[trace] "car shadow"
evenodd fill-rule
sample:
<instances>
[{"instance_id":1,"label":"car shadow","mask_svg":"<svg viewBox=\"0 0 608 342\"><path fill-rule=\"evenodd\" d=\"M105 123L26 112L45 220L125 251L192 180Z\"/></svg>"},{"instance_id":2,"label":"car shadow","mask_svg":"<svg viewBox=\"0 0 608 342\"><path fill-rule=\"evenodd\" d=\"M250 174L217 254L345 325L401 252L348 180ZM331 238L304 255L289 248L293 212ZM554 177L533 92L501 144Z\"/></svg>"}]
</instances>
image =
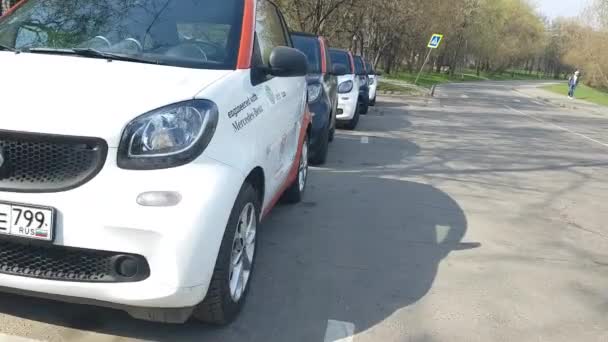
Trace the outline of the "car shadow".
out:
<instances>
[{"instance_id":1,"label":"car shadow","mask_svg":"<svg viewBox=\"0 0 608 342\"><path fill-rule=\"evenodd\" d=\"M461 243L468 225L464 212L449 195L431 186L402 180L384 179L364 172L351 174L316 169L310 176L314 186L309 189L306 202L296 206L279 206L266 222L261 237L256 272L247 304L239 319L231 326L221 329L191 323L181 326L159 324L134 320L123 312L109 309L61 303L12 295L0 294L0 313L74 329L130 338L159 341L295 341L322 341L328 319L353 322L360 333L385 320L397 311L415 303L427 294L437 275L438 265L450 252L475 246ZM79 340L82 335L76 334L73 340Z\"/></svg>"},{"instance_id":2,"label":"car shadow","mask_svg":"<svg viewBox=\"0 0 608 342\"><path fill-rule=\"evenodd\" d=\"M409 140L398 137L374 140L369 144L364 144L340 131L332 148L332 157L324 167L311 170L309 186L303 203L293 206L282 205L276 208L264 223L260 235L256 273L252 279L250 295L242 313L232 325L224 328L211 327L191 322L185 325L168 325L134 320L122 311L63 303L11 295L0 294L0 313L58 326L66 331L66 340L77 341L94 332L106 335L113 341L130 338L157 341L323 341L328 319L355 323L357 333L366 331L422 299L432 287L437 276L440 263L452 252L479 247L478 244L462 242L467 230L467 219L463 210L450 195L435 187L409 180L385 165L404 163L422 150ZM405 119L395 119L395 129L408 124Z\"/></svg>"}]
</instances>

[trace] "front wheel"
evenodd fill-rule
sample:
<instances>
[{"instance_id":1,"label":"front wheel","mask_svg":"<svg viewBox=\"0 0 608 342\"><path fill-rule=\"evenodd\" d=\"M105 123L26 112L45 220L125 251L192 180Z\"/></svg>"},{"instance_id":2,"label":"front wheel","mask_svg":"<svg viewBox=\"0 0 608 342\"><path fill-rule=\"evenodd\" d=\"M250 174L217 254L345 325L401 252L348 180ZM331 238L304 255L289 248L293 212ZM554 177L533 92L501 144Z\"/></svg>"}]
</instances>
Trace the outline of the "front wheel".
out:
<instances>
[{"instance_id":1,"label":"front wheel","mask_svg":"<svg viewBox=\"0 0 608 342\"><path fill-rule=\"evenodd\" d=\"M332 120L332 124L329 135L329 142L333 142L335 138L336 129L337 123L337 121L333 115L333 113L331 118Z\"/></svg>"},{"instance_id":2,"label":"front wheel","mask_svg":"<svg viewBox=\"0 0 608 342\"><path fill-rule=\"evenodd\" d=\"M362 100L361 99L360 106L360 114L364 115L368 114L369 110L369 100L364 100L366 99Z\"/></svg>"},{"instance_id":3,"label":"front wheel","mask_svg":"<svg viewBox=\"0 0 608 342\"><path fill-rule=\"evenodd\" d=\"M257 192L252 185L245 183L241 189L230 215L221 245L209 289L205 298L194 310L193 317L197 320L205 323L217 325L227 325L235 319L243 307L249 288L250 280L253 272L257 246L257 233L260 220L260 205Z\"/></svg>"},{"instance_id":4,"label":"front wheel","mask_svg":"<svg viewBox=\"0 0 608 342\"><path fill-rule=\"evenodd\" d=\"M373 98L375 99L370 100L369 106L373 106L372 107L376 105L376 97Z\"/></svg>"},{"instance_id":5,"label":"front wheel","mask_svg":"<svg viewBox=\"0 0 608 342\"><path fill-rule=\"evenodd\" d=\"M316 149L312 154L314 155L310 160L310 164L317 166L325 164L327 159L329 148L330 136L331 132L331 128L327 127L328 128L324 129L322 135L321 133L320 141Z\"/></svg>"},{"instance_id":6,"label":"front wheel","mask_svg":"<svg viewBox=\"0 0 608 342\"><path fill-rule=\"evenodd\" d=\"M358 125L360 117L360 113L358 109L356 109L353 118L347 122L346 123L344 126L346 129L351 130L355 130ZM359 108L359 104L357 104L357 108Z\"/></svg>"},{"instance_id":7,"label":"front wheel","mask_svg":"<svg viewBox=\"0 0 608 342\"><path fill-rule=\"evenodd\" d=\"M283 200L287 203L292 204L298 203L302 201L305 190L307 184L308 170L308 162L309 140L308 135L306 135L303 142L298 169L297 177L295 178L293 182L290 186L285 192L283 196Z\"/></svg>"}]
</instances>

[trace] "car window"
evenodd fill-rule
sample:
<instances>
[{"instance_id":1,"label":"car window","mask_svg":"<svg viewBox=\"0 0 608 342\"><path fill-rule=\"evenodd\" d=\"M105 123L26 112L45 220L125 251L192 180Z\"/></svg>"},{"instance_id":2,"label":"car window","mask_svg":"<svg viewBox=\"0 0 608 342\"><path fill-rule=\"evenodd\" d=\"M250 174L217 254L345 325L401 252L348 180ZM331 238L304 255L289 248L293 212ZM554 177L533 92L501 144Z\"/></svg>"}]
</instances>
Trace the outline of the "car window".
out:
<instances>
[{"instance_id":1,"label":"car window","mask_svg":"<svg viewBox=\"0 0 608 342\"><path fill-rule=\"evenodd\" d=\"M338 64L344 66L346 69L348 74L352 74L353 72L352 66L350 60L349 54L347 52L336 50L330 50L330 57L333 64Z\"/></svg>"},{"instance_id":2,"label":"car window","mask_svg":"<svg viewBox=\"0 0 608 342\"><path fill-rule=\"evenodd\" d=\"M355 72L358 74L365 74L365 69L363 61L361 57L359 56L355 56L354 59L355 68Z\"/></svg>"},{"instance_id":3,"label":"car window","mask_svg":"<svg viewBox=\"0 0 608 342\"><path fill-rule=\"evenodd\" d=\"M296 35L292 35L292 39L295 47L306 55L308 62L308 73L321 73L321 53L319 40L315 37Z\"/></svg>"},{"instance_id":4,"label":"car window","mask_svg":"<svg viewBox=\"0 0 608 342\"><path fill-rule=\"evenodd\" d=\"M196 23L188 22L181 22L176 24L179 37L181 41L192 41L204 43L209 43L224 49L226 48L230 34L231 25L200 22Z\"/></svg>"},{"instance_id":5,"label":"car window","mask_svg":"<svg viewBox=\"0 0 608 342\"><path fill-rule=\"evenodd\" d=\"M257 5L256 20L256 28L257 42L262 61L266 66L269 62L270 56L273 49L278 46L289 46L282 23L275 6L267 0L259 0Z\"/></svg>"},{"instance_id":6,"label":"car window","mask_svg":"<svg viewBox=\"0 0 608 342\"><path fill-rule=\"evenodd\" d=\"M0 19L0 44L23 50L34 48L57 49L91 48L103 51L157 60L163 64L182 66L194 65L207 68L235 69L244 7L243 0L170 1L166 0L139 0L135 1L115 0L29 0L13 13Z\"/></svg>"}]
</instances>

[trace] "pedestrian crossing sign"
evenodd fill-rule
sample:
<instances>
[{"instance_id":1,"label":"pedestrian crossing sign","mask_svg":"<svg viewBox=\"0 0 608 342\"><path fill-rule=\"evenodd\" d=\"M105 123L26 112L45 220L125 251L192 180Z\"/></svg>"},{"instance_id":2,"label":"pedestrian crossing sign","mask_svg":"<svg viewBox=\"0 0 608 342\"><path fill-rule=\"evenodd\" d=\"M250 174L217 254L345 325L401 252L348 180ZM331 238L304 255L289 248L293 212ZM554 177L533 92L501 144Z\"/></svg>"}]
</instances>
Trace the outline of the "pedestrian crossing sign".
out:
<instances>
[{"instance_id":1,"label":"pedestrian crossing sign","mask_svg":"<svg viewBox=\"0 0 608 342\"><path fill-rule=\"evenodd\" d=\"M429 48L434 49L438 48L443 38L443 35L441 34L433 34L430 41L428 45Z\"/></svg>"}]
</instances>

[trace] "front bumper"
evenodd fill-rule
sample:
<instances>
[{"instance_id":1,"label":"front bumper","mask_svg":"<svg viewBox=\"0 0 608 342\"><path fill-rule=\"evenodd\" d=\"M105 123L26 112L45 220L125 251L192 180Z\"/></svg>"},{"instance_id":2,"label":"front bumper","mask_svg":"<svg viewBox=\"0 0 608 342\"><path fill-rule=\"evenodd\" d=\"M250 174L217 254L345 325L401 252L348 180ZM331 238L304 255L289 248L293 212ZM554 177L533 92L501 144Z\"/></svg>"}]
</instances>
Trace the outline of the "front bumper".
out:
<instances>
[{"instance_id":1,"label":"front bumper","mask_svg":"<svg viewBox=\"0 0 608 342\"><path fill-rule=\"evenodd\" d=\"M340 121L347 121L352 120L355 115L358 108L358 101L359 95L358 90L356 90L346 94L338 94L338 112L335 118Z\"/></svg>"},{"instance_id":2,"label":"front bumper","mask_svg":"<svg viewBox=\"0 0 608 342\"><path fill-rule=\"evenodd\" d=\"M371 101L375 100L377 96L377 93L378 81L376 80L373 85L372 84L369 88L369 97Z\"/></svg>"},{"instance_id":3,"label":"front bumper","mask_svg":"<svg viewBox=\"0 0 608 342\"><path fill-rule=\"evenodd\" d=\"M56 218L55 245L95 250L112 251L141 255L146 258L150 268L150 276L143 281L127 283L95 283L71 282L33 278L0 273L0 287L25 293L30 292L54 296L80 298L82 302L106 302L114 305L149 308L182 308L193 307L204 299L212 276L219 248L232 207L244 180L244 175L233 168L206 157L202 157L192 163L182 167L164 170L146 171L134 171L119 169L116 165L116 149L110 149L105 165L99 174L85 185L69 191L58 193L22 193L0 192L0 201L55 207L57 211ZM137 195L151 191L167 191L180 192L182 199L178 205L170 207L144 207L136 203Z\"/></svg>"}]
</instances>

